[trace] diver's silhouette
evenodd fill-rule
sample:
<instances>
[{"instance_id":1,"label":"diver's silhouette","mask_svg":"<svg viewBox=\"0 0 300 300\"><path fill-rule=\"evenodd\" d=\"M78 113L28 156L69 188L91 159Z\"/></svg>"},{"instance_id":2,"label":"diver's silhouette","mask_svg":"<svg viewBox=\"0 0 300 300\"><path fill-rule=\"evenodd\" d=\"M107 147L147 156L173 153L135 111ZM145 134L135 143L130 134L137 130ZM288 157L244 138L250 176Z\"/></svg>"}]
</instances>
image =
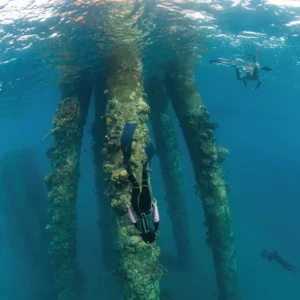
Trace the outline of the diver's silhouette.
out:
<instances>
[{"instance_id":1,"label":"diver's silhouette","mask_svg":"<svg viewBox=\"0 0 300 300\"><path fill-rule=\"evenodd\" d=\"M264 249L261 253L261 257L264 259L267 259L268 261L272 261L273 259L278 263L284 268L289 271L296 273L300 272L300 271L297 267L292 265L282 258L277 252L278 251L269 252L265 250Z\"/></svg>"},{"instance_id":2,"label":"diver's silhouette","mask_svg":"<svg viewBox=\"0 0 300 300\"><path fill-rule=\"evenodd\" d=\"M247 81L257 81L257 86L256 84L255 90L257 90L260 86L262 82L262 81L259 75L259 70L262 70L267 72L272 71L272 69L268 67L260 67L256 57L252 57L252 59L246 62L246 65L242 67L243 72L241 73L237 63L233 62L223 59L210 60L209 62L213 64L229 66L233 66L235 69L236 77L238 81L242 81L243 82L246 87L247 85Z\"/></svg>"}]
</instances>

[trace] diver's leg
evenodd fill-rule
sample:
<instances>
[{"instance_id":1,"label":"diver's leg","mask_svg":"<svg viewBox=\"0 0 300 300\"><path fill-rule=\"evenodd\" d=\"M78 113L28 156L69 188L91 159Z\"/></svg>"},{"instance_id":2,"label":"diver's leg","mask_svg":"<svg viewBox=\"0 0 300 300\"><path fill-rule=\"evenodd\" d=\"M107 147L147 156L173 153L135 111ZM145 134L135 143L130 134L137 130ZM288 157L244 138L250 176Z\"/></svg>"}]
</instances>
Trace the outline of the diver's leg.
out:
<instances>
[{"instance_id":1,"label":"diver's leg","mask_svg":"<svg viewBox=\"0 0 300 300\"><path fill-rule=\"evenodd\" d=\"M138 201L140 193L140 189L138 181L137 182L136 178L133 173L129 173L128 179L132 184L131 202L132 207L137 214L139 212L138 205Z\"/></svg>"},{"instance_id":2,"label":"diver's leg","mask_svg":"<svg viewBox=\"0 0 300 300\"><path fill-rule=\"evenodd\" d=\"M289 271L290 271L290 269L288 265L289 264L287 264L283 261L279 259L275 259L277 258L274 259L284 268Z\"/></svg>"},{"instance_id":3,"label":"diver's leg","mask_svg":"<svg viewBox=\"0 0 300 300\"><path fill-rule=\"evenodd\" d=\"M286 266L285 268L289 271L295 273L296 274L297 273L297 269L296 271L292 266Z\"/></svg>"},{"instance_id":4,"label":"diver's leg","mask_svg":"<svg viewBox=\"0 0 300 300\"><path fill-rule=\"evenodd\" d=\"M239 70L237 66L235 64L236 77L239 82L241 79L240 71Z\"/></svg>"},{"instance_id":5,"label":"diver's leg","mask_svg":"<svg viewBox=\"0 0 300 300\"><path fill-rule=\"evenodd\" d=\"M260 86L262 82L260 78L258 76L257 82L258 80L257 87L256 85L255 90L257 90Z\"/></svg>"},{"instance_id":6,"label":"diver's leg","mask_svg":"<svg viewBox=\"0 0 300 300\"><path fill-rule=\"evenodd\" d=\"M292 268L299 272L300 272L299 268L295 266L292 265Z\"/></svg>"},{"instance_id":7,"label":"diver's leg","mask_svg":"<svg viewBox=\"0 0 300 300\"><path fill-rule=\"evenodd\" d=\"M149 187L148 178L148 173L147 169L148 163L146 162L143 163L142 183L142 190L140 195L139 200L138 206L140 211L147 214L148 213L149 213L152 207L152 199Z\"/></svg>"},{"instance_id":8,"label":"diver's leg","mask_svg":"<svg viewBox=\"0 0 300 300\"><path fill-rule=\"evenodd\" d=\"M277 262L284 268L289 271L296 273L296 271L293 266L279 256L277 255L278 256L274 257Z\"/></svg>"},{"instance_id":9,"label":"diver's leg","mask_svg":"<svg viewBox=\"0 0 300 300\"><path fill-rule=\"evenodd\" d=\"M299 272L299 269L297 267L290 264L289 265L290 270L296 273L297 272Z\"/></svg>"}]
</instances>

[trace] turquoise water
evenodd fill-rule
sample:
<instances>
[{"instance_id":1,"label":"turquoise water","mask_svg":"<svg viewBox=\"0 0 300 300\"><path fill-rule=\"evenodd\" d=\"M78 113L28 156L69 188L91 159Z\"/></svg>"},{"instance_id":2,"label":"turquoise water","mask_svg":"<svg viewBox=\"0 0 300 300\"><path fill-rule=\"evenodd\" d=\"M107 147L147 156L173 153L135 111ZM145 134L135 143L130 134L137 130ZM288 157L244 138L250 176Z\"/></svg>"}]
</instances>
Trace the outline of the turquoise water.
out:
<instances>
[{"instance_id":1,"label":"turquoise water","mask_svg":"<svg viewBox=\"0 0 300 300\"><path fill-rule=\"evenodd\" d=\"M193 2L144 2L146 9L139 27L146 35L139 43L144 65L144 75L156 71L177 52L188 64L187 53L197 62L196 81L203 100L219 128L216 134L218 144L230 149L229 159L223 164L225 179L231 186L229 196L237 253L237 263L240 293L243 300L299 300L299 277L285 270L278 264L264 260L259 256L262 250L277 250L282 257L291 263L300 266L299 252L300 244L298 209L300 165L298 135L300 106L299 101L300 1L285 0L245 1L198 1ZM0 155L3 165L5 161L12 171L1 177L0 240L0 300L19 300L54 299L52 270L46 254L48 236L42 232L47 223L47 193L42 179L51 170L45 153L52 143L52 138L42 140L52 127L52 119L60 100L59 77L63 70L88 69L96 83L99 70L104 69L100 61L109 51L110 36L101 29L106 24L105 11L107 3L95 1L2 1L0 3L0 80L2 87L0 94L0 130L1 136ZM97 225L98 220L94 181L94 171L91 131L95 107L92 101L84 134L78 201L78 263L81 273L81 299L121 299L121 289L115 277L102 266L101 240ZM194 269L188 272L172 269L162 281L162 288L174 299L217 299L217 288L210 250L206 244L204 218L199 197L194 194L195 180L189 156L176 119L178 134L193 251ZM253 89L256 83L249 83L247 88L236 79L234 68L208 64L210 59L225 58L231 61L247 60L250 52L256 55L261 65L272 67L272 72L261 72L262 84L258 90ZM159 243L163 251L172 256L176 253L157 157L153 163L152 183L153 191L160 203L162 238ZM32 232L31 213L38 217L39 223L33 225L41 235L37 244ZM26 199L33 199L26 211ZM24 183L22 178L32 179Z\"/></svg>"}]
</instances>

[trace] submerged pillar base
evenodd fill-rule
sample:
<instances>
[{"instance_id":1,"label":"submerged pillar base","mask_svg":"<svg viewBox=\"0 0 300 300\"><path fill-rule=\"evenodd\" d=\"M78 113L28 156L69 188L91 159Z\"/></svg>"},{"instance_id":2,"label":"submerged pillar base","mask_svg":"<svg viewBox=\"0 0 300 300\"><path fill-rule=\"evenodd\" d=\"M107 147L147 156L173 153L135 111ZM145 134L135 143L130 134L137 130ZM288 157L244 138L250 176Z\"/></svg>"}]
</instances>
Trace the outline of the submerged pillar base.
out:
<instances>
[{"instance_id":1,"label":"submerged pillar base","mask_svg":"<svg viewBox=\"0 0 300 300\"><path fill-rule=\"evenodd\" d=\"M53 170L45 179L49 191L48 195L51 202L51 219L50 223L47 227L51 234L50 248L49 252L52 258L55 271L56 283L59 293L58 300L72 300L77 299L77 295L79 283L77 276L76 257L76 209L77 187L80 175L79 170L79 163L83 133L83 129L87 115L90 98L92 90L92 85L89 81L77 83L76 89L72 89L69 85L62 85L62 99L53 119L54 128L53 132L54 138L54 143L47 153Z\"/></svg>"},{"instance_id":2,"label":"submerged pillar base","mask_svg":"<svg viewBox=\"0 0 300 300\"><path fill-rule=\"evenodd\" d=\"M159 158L161 167L166 194L166 198L169 208L169 215L171 219L175 241L177 249L177 260L176 265L181 268L187 269L191 268L193 264L192 257L192 251L190 242L190 238L188 230L188 218L186 208L186 200L184 194L183 180L182 175L179 157L176 132L174 127L172 107L165 89L163 79L154 76L147 79L146 88L147 99L151 109L151 122L156 146L157 154Z\"/></svg>"},{"instance_id":3,"label":"submerged pillar base","mask_svg":"<svg viewBox=\"0 0 300 300\"><path fill-rule=\"evenodd\" d=\"M230 214L227 196L227 187L225 182L220 164L226 157L226 149L217 147L214 134L217 125L209 121L209 113L203 104L195 83L193 70L188 70L182 65L175 63L166 70L165 78L165 82L169 96L172 100L173 105L185 138L194 169L197 185L197 189L201 197L206 220L207 232L207 242L212 250L215 269L219 291L220 299L224 300L237 299L237 283L235 249L233 239L233 234Z\"/></svg>"},{"instance_id":4,"label":"submerged pillar base","mask_svg":"<svg viewBox=\"0 0 300 300\"><path fill-rule=\"evenodd\" d=\"M108 102L105 116L108 130L103 151L105 159L104 164L104 171L110 176L111 186L110 192L111 198L111 205L114 209L117 223L117 238L116 247L120 255L119 265L116 269L115 274L119 276L123 284L124 291L124 295L123 299L138 300L160 299L160 293L159 280L164 273L164 269L158 262L158 258L160 250L156 243L149 245L145 244L142 240L140 234L131 223L127 212L127 208L130 203L132 186L127 178L128 174L123 167L123 156L120 146L120 142L122 131L126 122L134 122L138 124L135 133L132 146L131 167L141 185L142 166L141 161L146 157L144 149L149 140L148 129L146 123L150 109L143 99L143 90L141 70L141 63L135 52L132 53L128 52L129 58L124 57L124 53L119 53L118 59L110 58L110 62L120 62L112 71L107 73L107 90ZM131 61L130 67L126 62ZM123 64L121 58L123 54Z\"/></svg>"}]
</instances>

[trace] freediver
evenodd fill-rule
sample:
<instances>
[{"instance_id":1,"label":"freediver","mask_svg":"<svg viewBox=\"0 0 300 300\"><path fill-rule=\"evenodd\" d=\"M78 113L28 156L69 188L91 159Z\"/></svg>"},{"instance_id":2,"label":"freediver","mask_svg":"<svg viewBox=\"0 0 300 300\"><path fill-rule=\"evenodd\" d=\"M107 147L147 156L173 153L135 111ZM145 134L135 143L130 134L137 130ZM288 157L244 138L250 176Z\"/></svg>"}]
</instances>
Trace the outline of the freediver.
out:
<instances>
[{"instance_id":1,"label":"freediver","mask_svg":"<svg viewBox=\"0 0 300 300\"><path fill-rule=\"evenodd\" d=\"M272 71L272 69L268 67L260 67L260 66L256 58L251 61L248 61L248 66L243 66L243 70L244 76L243 74L242 76L237 63L232 62L225 60L220 59L212 60L208 61L211 63L221 65L231 66L235 67L237 81L243 81L243 82L247 88L247 81L257 81L257 86L256 84L255 90L257 90L260 86L262 82L262 81L259 75L259 70L262 70L267 72Z\"/></svg>"},{"instance_id":2,"label":"freediver","mask_svg":"<svg viewBox=\"0 0 300 300\"><path fill-rule=\"evenodd\" d=\"M142 161L142 188L141 190L137 180L130 166L131 150L134 132L136 128L136 123L126 123L121 138L121 147L123 154L123 164L128 174L128 179L132 184L131 203L131 207L128 207L128 212L130 220L141 233L142 238L145 243L150 244L154 242L157 236L157 231L159 227L159 214L156 200L152 197L148 180L148 166L155 153L154 145L150 142L145 149L147 159Z\"/></svg>"},{"instance_id":3,"label":"freediver","mask_svg":"<svg viewBox=\"0 0 300 300\"><path fill-rule=\"evenodd\" d=\"M300 270L296 267L292 265L285 260L280 256L279 255L277 251L269 252L265 250L264 249L261 253L261 257L264 259L266 259L269 261L275 260L278 263L284 268L287 270L295 273L300 272Z\"/></svg>"}]
</instances>

